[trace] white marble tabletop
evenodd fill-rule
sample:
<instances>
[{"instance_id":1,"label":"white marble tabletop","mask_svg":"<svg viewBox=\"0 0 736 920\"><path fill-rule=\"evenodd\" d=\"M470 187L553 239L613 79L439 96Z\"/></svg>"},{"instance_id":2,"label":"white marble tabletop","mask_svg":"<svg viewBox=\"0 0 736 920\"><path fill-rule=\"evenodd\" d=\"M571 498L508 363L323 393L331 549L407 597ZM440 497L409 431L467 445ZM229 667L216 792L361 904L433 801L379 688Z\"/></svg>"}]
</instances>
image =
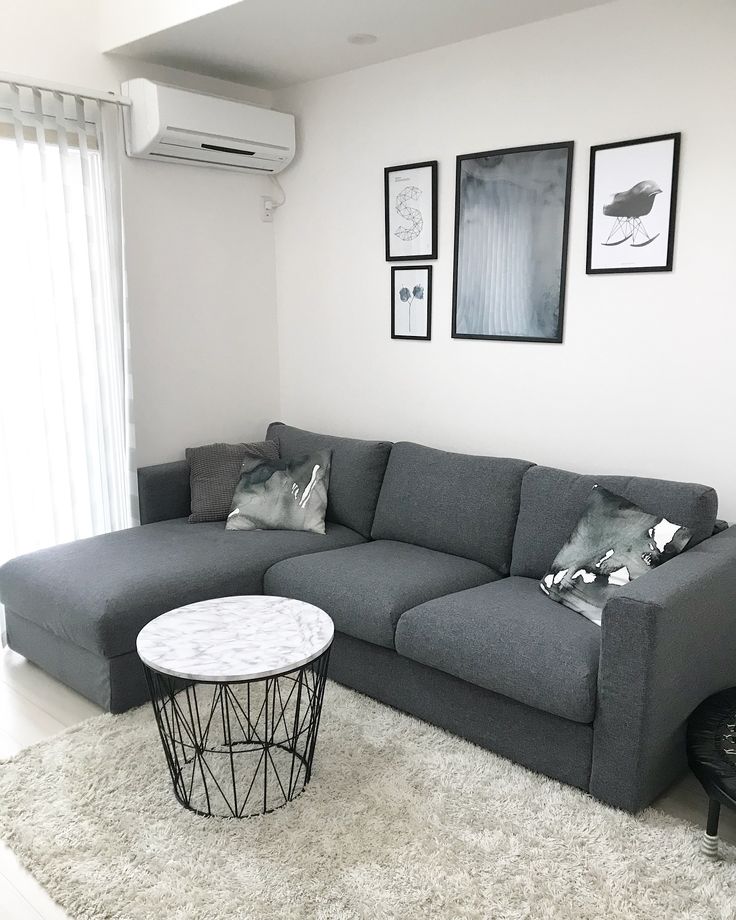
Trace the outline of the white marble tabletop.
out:
<instances>
[{"instance_id":1,"label":"white marble tabletop","mask_svg":"<svg viewBox=\"0 0 736 920\"><path fill-rule=\"evenodd\" d=\"M197 681L232 682L263 678L298 668L322 654L332 642L334 631L333 621L323 610L298 600L269 596L234 596L203 601L168 611L147 624L137 636L137 651L142 661L156 671Z\"/></svg>"}]
</instances>

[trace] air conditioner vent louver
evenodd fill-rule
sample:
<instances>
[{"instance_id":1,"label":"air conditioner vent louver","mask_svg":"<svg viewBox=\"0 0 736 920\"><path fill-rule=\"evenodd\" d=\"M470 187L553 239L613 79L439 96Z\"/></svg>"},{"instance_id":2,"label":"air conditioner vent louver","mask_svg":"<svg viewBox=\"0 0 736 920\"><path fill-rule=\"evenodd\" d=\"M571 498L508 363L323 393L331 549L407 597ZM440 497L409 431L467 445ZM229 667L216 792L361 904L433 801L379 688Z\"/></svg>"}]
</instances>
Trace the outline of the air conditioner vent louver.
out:
<instances>
[{"instance_id":1,"label":"air conditioner vent louver","mask_svg":"<svg viewBox=\"0 0 736 920\"><path fill-rule=\"evenodd\" d=\"M132 105L126 112L125 137L128 156L170 162L177 162L256 173L276 173L284 169L292 160L295 152L294 116L229 99L194 92L138 78L123 84L122 91L132 99Z\"/></svg>"},{"instance_id":2,"label":"air conditioner vent louver","mask_svg":"<svg viewBox=\"0 0 736 920\"><path fill-rule=\"evenodd\" d=\"M219 152L236 154L242 156L253 156L256 151L248 150L240 150L235 148L212 144L203 143L199 146L203 149L219 151Z\"/></svg>"},{"instance_id":3,"label":"air conditioner vent louver","mask_svg":"<svg viewBox=\"0 0 736 920\"><path fill-rule=\"evenodd\" d=\"M192 164L226 168L234 171L251 172L264 172L273 173L278 171L271 167L255 167L249 163L238 166L205 159L201 157L189 157L185 155L177 154L168 154L154 151L146 158L151 159L159 159Z\"/></svg>"}]
</instances>

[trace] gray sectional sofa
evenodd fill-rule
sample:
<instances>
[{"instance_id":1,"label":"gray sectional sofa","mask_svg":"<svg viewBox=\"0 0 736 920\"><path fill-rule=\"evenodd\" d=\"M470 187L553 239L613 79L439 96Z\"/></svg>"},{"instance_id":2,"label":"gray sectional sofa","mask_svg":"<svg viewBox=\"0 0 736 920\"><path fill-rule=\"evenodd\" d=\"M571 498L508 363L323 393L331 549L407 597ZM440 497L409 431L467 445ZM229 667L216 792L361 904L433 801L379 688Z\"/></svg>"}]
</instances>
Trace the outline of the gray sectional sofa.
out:
<instances>
[{"instance_id":1,"label":"gray sectional sofa","mask_svg":"<svg viewBox=\"0 0 736 920\"><path fill-rule=\"evenodd\" d=\"M0 569L0 598L5 605L10 646L107 709L119 712L146 700L143 674L134 649L139 628L165 610L210 597L263 592L300 598L325 608L337 627L329 671L334 679L447 729L540 772L584 789L605 802L633 811L645 806L685 769L685 725L688 715L707 695L736 683L736 530L716 523L716 492L706 486L624 476L584 476L519 460L454 454L409 443L370 442L321 435L275 423L267 431L287 458L326 446L333 450L326 535L277 531L226 531L222 523L189 525L189 470L185 461L144 468L138 472L142 527L37 552L11 561ZM694 531L693 545L683 554L622 589L605 607L601 628L543 595L537 583L570 533L595 482Z\"/></svg>"}]
</instances>

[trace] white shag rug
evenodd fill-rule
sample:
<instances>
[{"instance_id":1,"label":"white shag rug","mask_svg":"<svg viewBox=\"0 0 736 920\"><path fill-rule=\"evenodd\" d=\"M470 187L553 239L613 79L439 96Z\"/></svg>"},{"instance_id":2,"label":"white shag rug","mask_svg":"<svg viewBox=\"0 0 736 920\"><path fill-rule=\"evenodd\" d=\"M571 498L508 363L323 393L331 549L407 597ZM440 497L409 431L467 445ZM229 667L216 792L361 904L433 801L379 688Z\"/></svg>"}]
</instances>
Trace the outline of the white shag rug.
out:
<instances>
[{"instance_id":1,"label":"white shag rug","mask_svg":"<svg viewBox=\"0 0 736 920\"><path fill-rule=\"evenodd\" d=\"M499 920L732 920L736 917L736 852L723 846L724 858L713 864L699 854L700 830L652 809L634 817L604 806L584 794L526 770L466 742L330 682L327 689L312 781L300 798L270 815L242 820L203 818L184 810L174 799L153 718L147 706L120 716L103 715L25 751L0 766L0 836L74 920L256 920L311 918L318 920L410 920L472 918Z\"/></svg>"}]
</instances>

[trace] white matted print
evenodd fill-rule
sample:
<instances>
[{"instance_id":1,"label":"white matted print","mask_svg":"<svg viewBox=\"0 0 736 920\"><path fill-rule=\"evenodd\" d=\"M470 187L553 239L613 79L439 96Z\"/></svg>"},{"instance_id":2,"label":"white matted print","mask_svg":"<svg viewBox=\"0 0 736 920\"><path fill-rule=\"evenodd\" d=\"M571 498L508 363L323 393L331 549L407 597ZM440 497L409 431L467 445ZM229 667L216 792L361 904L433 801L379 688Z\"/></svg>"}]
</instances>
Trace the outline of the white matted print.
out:
<instances>
[{"instance_id":1,"label":"white matted print","mask_svg":"<svg viewBox=\"0 0 736 920\"><path fill-rule=\"evenodd\" d=\"M392 296L391 305L391 337L397 339L431 340L431 322L432 266L393 267L391 273Z\"/></svg>"},{"instance_id":2,"label":"white matted print","mask_svg":"<svg viewBox=\"0 0 736 920\"><path fill-rule=\"evenodd\" d=\"M680 133L598 146L591 148L587 266L587 273L672 271Z\"/></svg>"},{"instance_id":3,"label":"white matted print","mask_svg":"<svg viewBox=\"0 0 736 920\"><path fill-rule=\"evenodd\" d=\"M386 253L386 261L433 259L437 257L437 160L403 166L387 167L384 171Z\"/></svg>"}]
</instances>

